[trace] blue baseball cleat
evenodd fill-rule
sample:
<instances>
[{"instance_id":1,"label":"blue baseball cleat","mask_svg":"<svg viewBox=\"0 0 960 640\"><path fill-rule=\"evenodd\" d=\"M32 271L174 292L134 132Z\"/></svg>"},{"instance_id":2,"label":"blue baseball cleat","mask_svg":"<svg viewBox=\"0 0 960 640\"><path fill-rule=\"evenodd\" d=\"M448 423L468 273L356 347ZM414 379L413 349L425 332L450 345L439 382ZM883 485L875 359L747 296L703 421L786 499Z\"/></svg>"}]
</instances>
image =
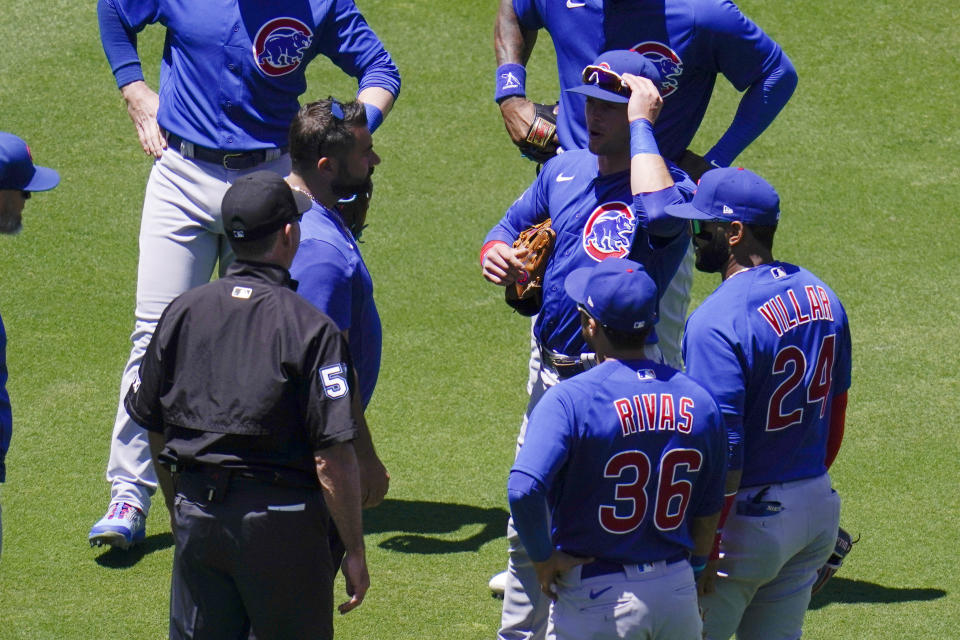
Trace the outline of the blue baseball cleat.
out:
<instances>
[{"instance_id":1,"label":"blue baseball cleat","mask_svg":"<svg viewBox=\"0 0 960 640\"><path fill-rule=\"evenodd\" d=\"M142 511L129 503L121 502L115 502L110 505L105 516L91 528L88 538L91 546L101 546L105 544L125 550L145 539L145 517Z\"/></svg>"}]
</instances>

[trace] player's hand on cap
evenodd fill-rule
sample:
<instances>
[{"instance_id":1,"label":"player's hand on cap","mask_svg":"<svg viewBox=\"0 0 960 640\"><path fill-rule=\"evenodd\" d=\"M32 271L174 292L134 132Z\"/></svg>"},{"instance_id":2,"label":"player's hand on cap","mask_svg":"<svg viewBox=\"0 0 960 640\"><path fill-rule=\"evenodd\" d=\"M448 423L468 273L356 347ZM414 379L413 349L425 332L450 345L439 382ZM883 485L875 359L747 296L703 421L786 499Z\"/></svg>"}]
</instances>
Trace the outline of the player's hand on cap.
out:
<instances>
[{"instance_id":1,"label":"player's hand on cap","mask_svg":"<svg viewBox=\"0 0 960 640\"><path fill-rule=\"evenodd\" d=\"M627 108L629 121L634 121L643 118L654 124L664 103L655 84L647 78L626 73L622 77L623 82L630 88L631 92Z\"/></svg>"},{"instance_id":2,"label":"player's hand on cap","mask_svg":"<svg viewBox=\"0 0 960 640\"><path fill-rule=\"evenodd\" d=\"M555 584L558 577L568 572L576 566L592 562L595 559L577 557L555 550L547 560L542 562L533 562L542 592L553 601L557 601L557 594L555 588Z\"/></svg>"},{"instance_id":3,"label":"player's hand on cap","mask_svg":"<svg viewBox=\"0 0 960 640\"><path fill-rule=\"evenodd\" d=\"M345 614L359 606L362 602L370 585L370 581L364 551L362 548L354 551L347 550L340 567L345 578L347 596L351 596L350 600L339 605L338 610L340 614Z\"/></svg>"},{"instance_id":4,"label":"player's hand on cap","mask_svg":"<svg viewBox=\"0 0 960 640\"><path fill-rule=\"evenodd\" d=\"M144 81L136 81L122 86L121 91L127 106L128 113L136 128L139 140L145 153L159 159L166 147L166 141L157 122L157 113L159 106L159 95L148 87Z\"/></svg>"},{"instance_id":5,"label":"player's hand on cap","mask_svg":"<svg viewBox=\"0 0 960 640\"><path fill-rule=\"evenodd\" d=\"M495 284L506 286L514 283L524 270L524 260L529 252L528 248L515 248L505 243L496 243L489 248L484 255L482 266L484 278Z\"/></svg>"}]
</instances>

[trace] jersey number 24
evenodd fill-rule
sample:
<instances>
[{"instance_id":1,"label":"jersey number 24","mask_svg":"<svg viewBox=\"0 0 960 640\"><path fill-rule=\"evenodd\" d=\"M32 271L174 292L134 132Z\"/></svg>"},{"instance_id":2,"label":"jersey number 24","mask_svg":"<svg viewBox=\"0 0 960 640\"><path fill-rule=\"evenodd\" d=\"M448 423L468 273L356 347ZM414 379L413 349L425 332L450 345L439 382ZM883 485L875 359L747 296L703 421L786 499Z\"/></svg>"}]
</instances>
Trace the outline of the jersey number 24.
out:
<instances>
[{"instance_id":1,"label":"jersey number 24","mask_svg":"<svg viewBox=\"0 0 960 640\"><path fill-rule=\"evenodd\" d=\"M773 375L777 375L790 372L787 378L776 388L769 401L767 416L766 431L778 431L803 422L804 407L799 406L784 414L783 400L802 383L806 372L806 357L801 349L791 345L780 350L775 357L772 371ZM806 403L820 403L819 411L820 419L825 415L827 401L832 385L836 335L831 333L822 339L817 357L813 375L806 391Z\"/></svg>"},{"instance_id":2,"label":"jersey number 24","mask_svg":"<svg viewBox=\"0 0 960 640\"><path fill-rule=\"evenodd\" d=\"M615 484L614 501L622 506L618 515L617 505L600 505L598 515L600 524L606 531L616 534L626 534L638 528L645 518L648 507L647 485L651 474L651 463L645 452L637 450L621 451L609 459L604 469L604 478L636 478L632 481ZM677 449L666 452L661 459L659 477L654 503L653 520L656 527L664 531L674 530L683 522L692 491L692 484L689 480L677 477L678 470L696 473L701 469L703 455L698 449Z\"/></svg>"}]
</instances>

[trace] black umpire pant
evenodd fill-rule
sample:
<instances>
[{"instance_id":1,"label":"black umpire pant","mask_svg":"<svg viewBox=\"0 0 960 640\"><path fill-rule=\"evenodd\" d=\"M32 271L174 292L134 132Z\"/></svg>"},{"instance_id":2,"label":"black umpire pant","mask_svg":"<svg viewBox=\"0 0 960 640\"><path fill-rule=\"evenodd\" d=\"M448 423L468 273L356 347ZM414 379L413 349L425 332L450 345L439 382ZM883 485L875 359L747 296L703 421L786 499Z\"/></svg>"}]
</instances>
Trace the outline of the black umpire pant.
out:
<instances>
[{"instance_id":1,"label":"black umpire pant","mask_svg":"<svg viewBox=\"0 0 960 640\"><path fill-rule=\"evenodd\" d=\"M214 488L209 474L185 472L177 475L174 517L175 550L170 603L170 640L323 639L333 638L333 579L335 571L328 542L330 518L319 489L285 487L236 476Z\"/></svg>"}]
</instances>

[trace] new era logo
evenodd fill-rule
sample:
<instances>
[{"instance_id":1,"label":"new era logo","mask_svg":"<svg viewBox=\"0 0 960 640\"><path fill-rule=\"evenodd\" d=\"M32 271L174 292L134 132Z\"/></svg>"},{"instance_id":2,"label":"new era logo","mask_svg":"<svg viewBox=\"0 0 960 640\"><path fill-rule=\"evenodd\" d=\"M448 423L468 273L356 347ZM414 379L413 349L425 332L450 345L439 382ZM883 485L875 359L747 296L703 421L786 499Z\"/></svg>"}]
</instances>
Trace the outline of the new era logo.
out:
<instances>
[{"instance_id":1,"label":"new era logo","mask_svg":"<svg viewBox=\"0 0 960 640\"><path fill-rule=\"evenodd\" d=\"M723 205L722 209L722 213L725 215L731 215L734 213L733 209L726 205Z\"/></svg>"}]
</instances>

